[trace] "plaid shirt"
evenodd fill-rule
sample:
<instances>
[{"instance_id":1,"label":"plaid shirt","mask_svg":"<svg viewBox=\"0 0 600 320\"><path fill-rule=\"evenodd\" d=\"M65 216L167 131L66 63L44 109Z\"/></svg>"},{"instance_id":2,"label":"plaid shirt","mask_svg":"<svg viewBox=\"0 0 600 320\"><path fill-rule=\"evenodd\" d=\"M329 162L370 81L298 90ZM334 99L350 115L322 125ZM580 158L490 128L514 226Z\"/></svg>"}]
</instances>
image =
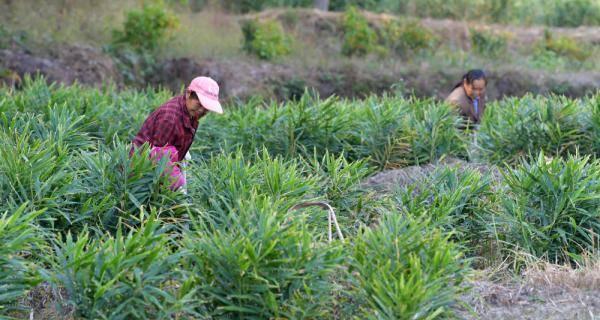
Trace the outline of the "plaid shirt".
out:
<instances>
[{"instance_id":1,"label":"plaid shirt","mask_svg":"<svg viewBox=\"0 0 600 320\"><path fill-rule=\"evenodd\" d=\"M134 147L139 147L147 142L153 147L163 147L168 145L173 146L177 149L179 158L178 161L182 161L189 149L194 139L195 133L198 126L198 119L192 119L189 115L186 106L184 96L177 96L168 101L153 112L150 115L145 121L133 141Z\"/></svg>"}]
</instances>

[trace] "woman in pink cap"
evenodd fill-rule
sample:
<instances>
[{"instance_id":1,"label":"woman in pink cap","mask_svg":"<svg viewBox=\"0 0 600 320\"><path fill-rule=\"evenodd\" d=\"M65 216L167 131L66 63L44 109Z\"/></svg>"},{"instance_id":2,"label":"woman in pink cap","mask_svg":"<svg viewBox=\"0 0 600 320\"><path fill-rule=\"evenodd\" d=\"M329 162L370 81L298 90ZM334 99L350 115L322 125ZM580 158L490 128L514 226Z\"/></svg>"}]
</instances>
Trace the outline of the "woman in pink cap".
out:
<instances>
[{"instance_id":1,"label":"woman in pink cap","mask_svg":"<svg viewBox=\"0 0 600 320\"><path fill-rule=\"evenodd\" d=\"M189 150L194 138L198 125L198 120L204 116L210 111L222 114L223 110L219 101L219 86L214 80L208 77L198 77L193 79L183 95L174 97L150 114L133 140L133 147L138 148L147 142L152 149L151 155L155 158L160 158L164 155L169 155L171 168L170 173L173 179L172 189L177 189L185 184L185 173L179 170L179 163L187 157L189 159Z\"/></svg>"}]
</instances>

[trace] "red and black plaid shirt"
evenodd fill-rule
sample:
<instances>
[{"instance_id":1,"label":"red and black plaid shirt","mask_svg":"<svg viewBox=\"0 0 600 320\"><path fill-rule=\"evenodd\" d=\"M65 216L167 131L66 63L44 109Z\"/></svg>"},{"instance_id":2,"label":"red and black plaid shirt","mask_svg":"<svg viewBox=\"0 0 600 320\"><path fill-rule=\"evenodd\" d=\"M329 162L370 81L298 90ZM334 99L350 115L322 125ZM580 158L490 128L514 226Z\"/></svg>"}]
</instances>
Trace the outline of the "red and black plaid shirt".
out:
<instances>
[{"instance_id":1,"label":"red and black plaid shirt","mask_svg":"<svg viewBox=\"0 0 600 320\"><path fill-rule=\"evenodd\" d=\"M134 147L139 147L147 142L153 147L163 147L169 145L173 146L178 150L179 161L183 160L193 141L198 124L198 119L192 119L187 110L184 96L177 96L168 101L153 112L150 115L145 121L133 141Z\"/></svg>"}]
</instances>

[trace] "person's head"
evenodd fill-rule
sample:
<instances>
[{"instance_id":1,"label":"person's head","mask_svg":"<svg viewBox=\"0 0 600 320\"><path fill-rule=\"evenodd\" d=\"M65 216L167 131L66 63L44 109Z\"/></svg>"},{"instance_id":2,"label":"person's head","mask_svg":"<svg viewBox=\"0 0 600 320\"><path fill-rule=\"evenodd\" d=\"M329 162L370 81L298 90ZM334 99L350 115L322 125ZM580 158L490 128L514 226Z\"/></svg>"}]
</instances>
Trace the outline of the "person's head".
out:
<instances>
[{"instance_id":1,"label":"person's head","mask_svg":"<svg viewBox=\"0 0 600 320\"><path fill-rule=\"evenodd\" d=\"M211 111L222 114L223 112L221 105L218 100L219 88L218 84L213 79L206 77L198 77L192 80L185 93L186 106L189 114L194 118L199 118L207 114L208 111Z\"/></svg>"},{"instance_id":2,"label":"person's head","mask_svg":"<svg viewBox=\"0 0 600 320\"><path fill-rule=\"evenodd\" d=\"M456 85L455 88L462 86L467 94L470 98L475 98L484 96L487 83L487 79L484 71L478 69L474 69L467 72L462 78L461 82Z\"/></svg>"}]
</instances>

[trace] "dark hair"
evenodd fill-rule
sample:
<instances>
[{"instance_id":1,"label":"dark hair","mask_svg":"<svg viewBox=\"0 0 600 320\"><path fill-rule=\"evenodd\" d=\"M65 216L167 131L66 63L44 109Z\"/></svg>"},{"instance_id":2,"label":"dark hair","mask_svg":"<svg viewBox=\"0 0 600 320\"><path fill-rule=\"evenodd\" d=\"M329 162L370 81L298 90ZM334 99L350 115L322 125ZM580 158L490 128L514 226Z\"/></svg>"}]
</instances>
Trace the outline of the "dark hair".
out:
<instances>
[{"instance_id":1,"label":"dark hair","mask_svg":"<svg viewBox=\"0 0 600 320\"><path fill-rule=\"evenodd\" d=\"M473 70L469 70L466 74L464 74L460 82L456 84L453 88L453 90L463 85L463 82L466 80L468 84L472 84L475 80L483 79L486 84L487 84L487 79L486 75L483 70L477 69L471 69Z\"/></svg>"},{"instance_id":2,"label":"dark hair","mask_svg":"<svg viewBox=\"0 0 600 320\"><path fill-rule=\"evenodd\" d=\"M195 91L190 90L190 96L188 96L192 99L198 100L199 102L199 99Z\"/></svg>"}]
</instances>

